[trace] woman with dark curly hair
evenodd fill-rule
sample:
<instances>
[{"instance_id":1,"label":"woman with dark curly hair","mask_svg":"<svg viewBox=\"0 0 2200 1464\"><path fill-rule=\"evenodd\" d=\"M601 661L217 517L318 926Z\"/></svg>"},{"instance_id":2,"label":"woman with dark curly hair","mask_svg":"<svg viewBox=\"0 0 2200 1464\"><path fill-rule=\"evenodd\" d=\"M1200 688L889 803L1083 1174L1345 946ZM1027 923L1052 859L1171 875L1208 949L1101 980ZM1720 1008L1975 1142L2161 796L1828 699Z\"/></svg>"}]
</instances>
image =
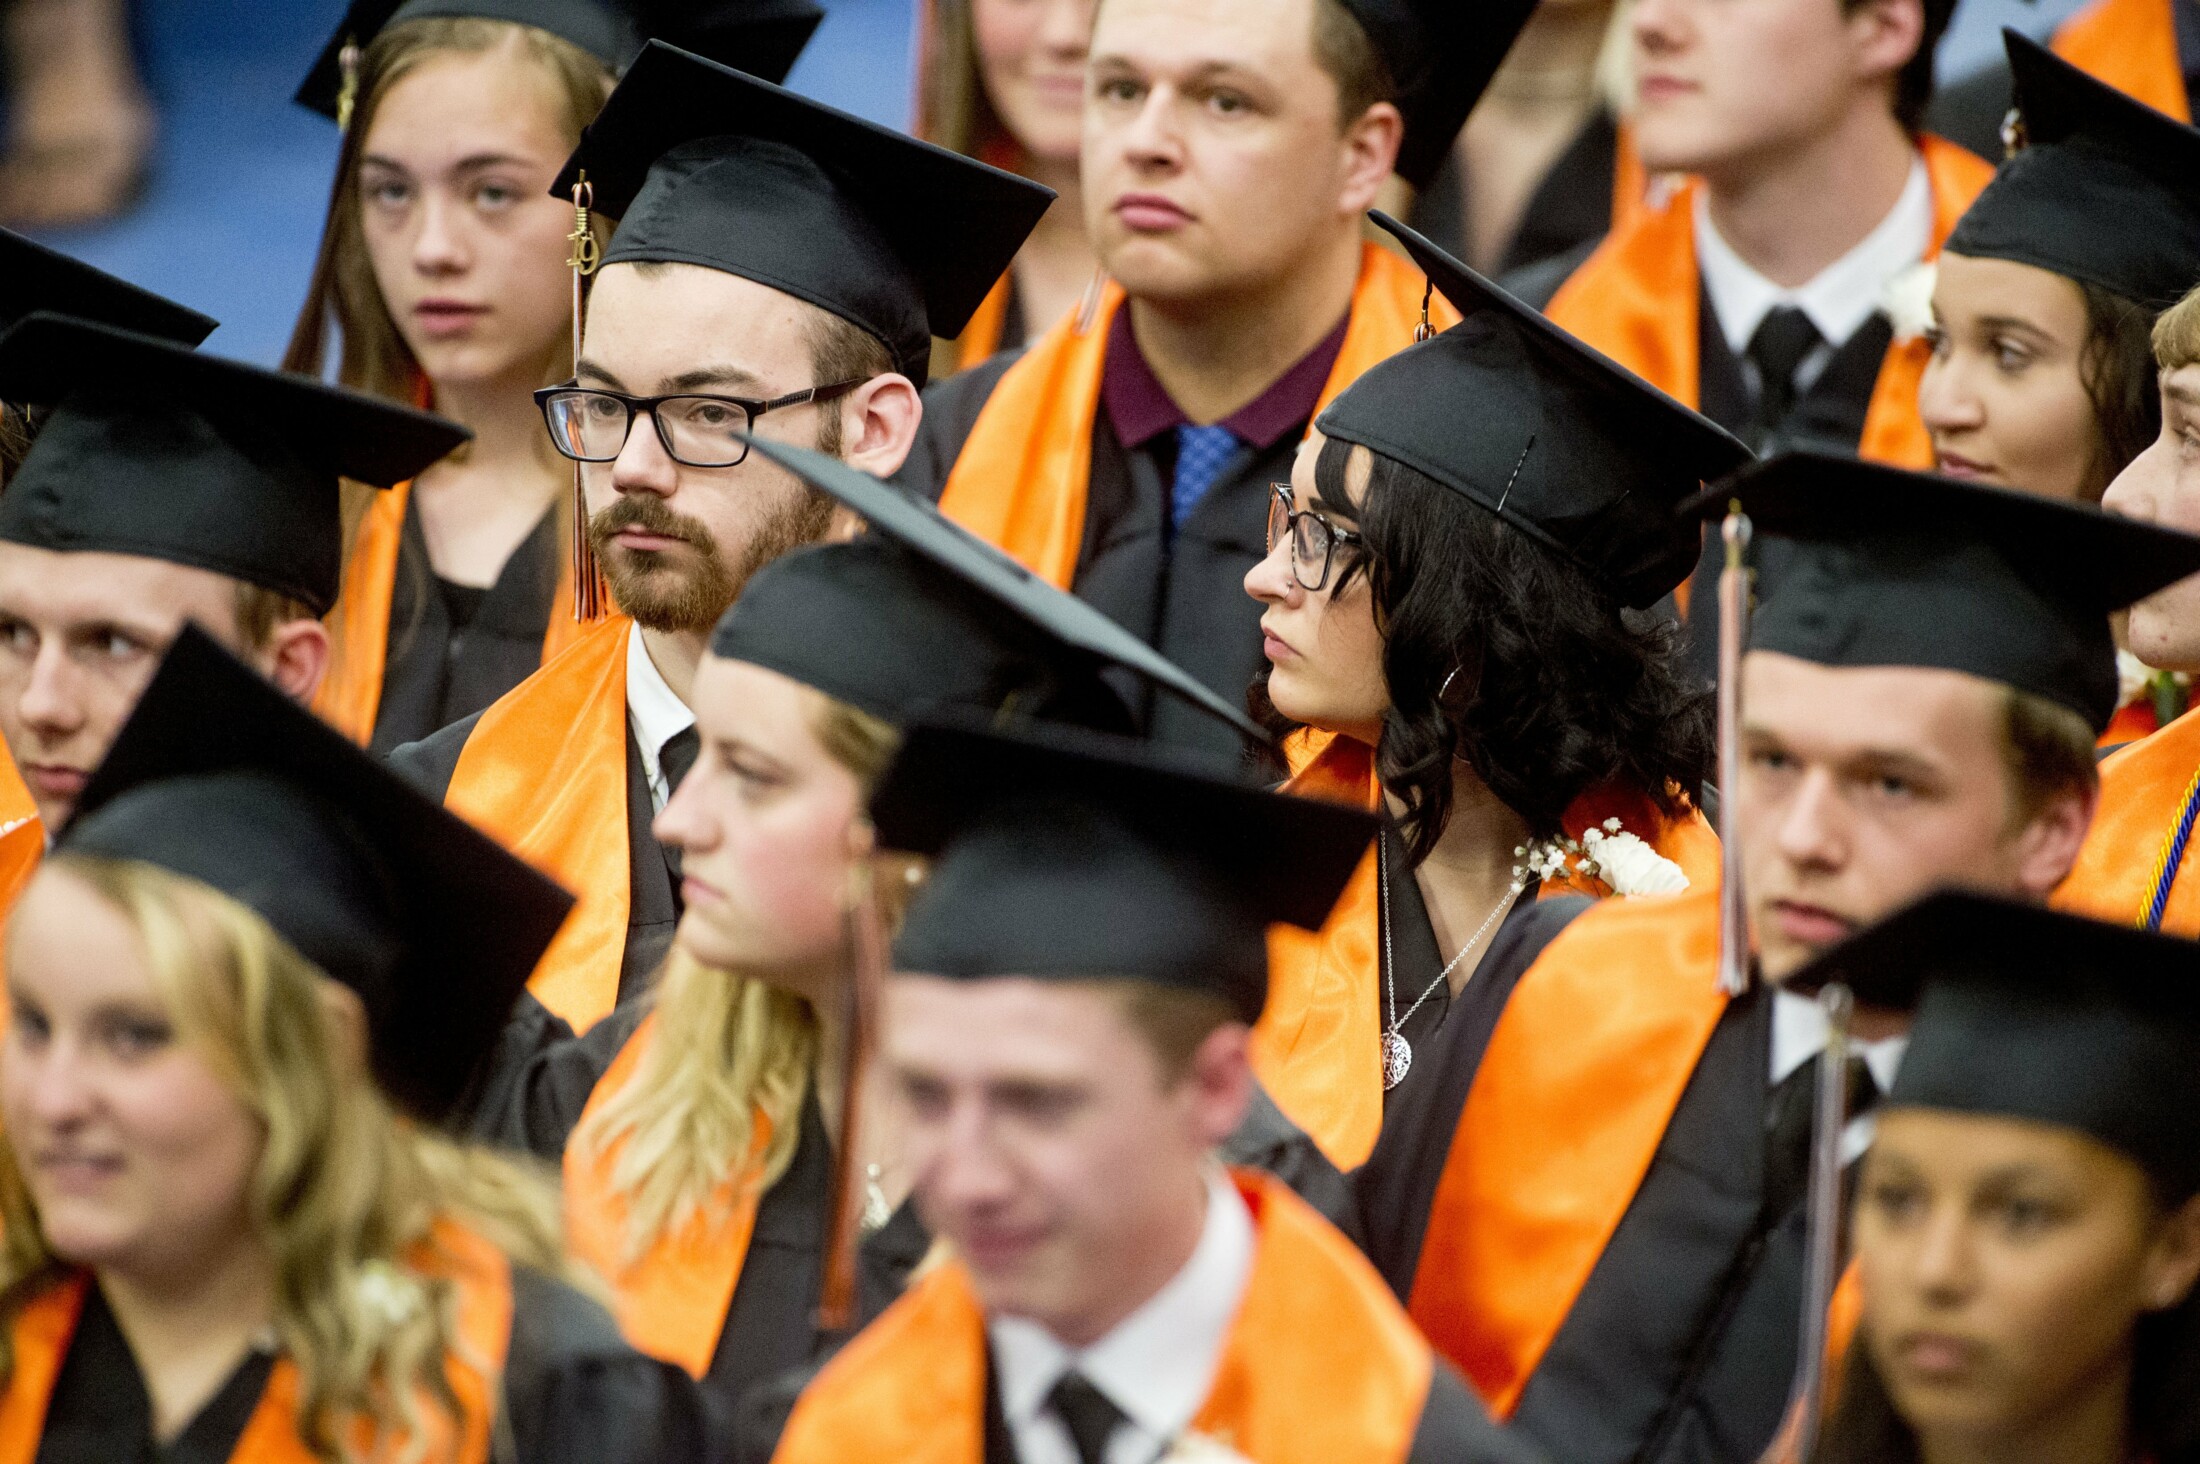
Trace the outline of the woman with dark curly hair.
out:
<instances>
[{"instance_id":1,"label":"woman with dark curly hair","mask_svg":"<svg viewBox=\"0 0 2200 1464\"><path fill-rule=\"evenodd\" d=\"M1685 578L1698 553L1696 531L1672 516L1678 501L1749 457L1726 432L1605 360L1403 226L1377 215L1467 319L1372 371L1323 414L1271 508L1271 554L1247 577L1247 591L1264 604L1265 696L1281 723L1301 728L1287 743L1292 791L1388 808L1388 829L1322 933L1276 939L1270 1005L1255 1040L1259 1073L1285 1110L1347 1167L1367 1158L1391 1095L1416 1084L1415 1055L1445 1029L1445 1083L1453 1081L1461 1032L1488 1034L1512 981L1578 904L1539 909L1528 893L1655 893L1714 876L1717 845L1692 804L1711 754L1709 695L1682 668L1671 621L1647 612Z\"/></svg>"}]
</instances>

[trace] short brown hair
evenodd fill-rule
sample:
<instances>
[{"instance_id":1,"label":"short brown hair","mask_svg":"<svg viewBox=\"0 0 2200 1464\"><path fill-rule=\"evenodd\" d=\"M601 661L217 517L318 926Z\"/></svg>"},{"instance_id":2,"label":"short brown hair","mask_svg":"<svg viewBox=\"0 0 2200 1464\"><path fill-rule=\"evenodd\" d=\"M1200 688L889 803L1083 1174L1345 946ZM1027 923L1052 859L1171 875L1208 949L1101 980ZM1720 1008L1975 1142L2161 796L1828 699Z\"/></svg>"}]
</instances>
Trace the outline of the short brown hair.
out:
<instances>
[{"instance_id":1,"label":"short brown hair","mask_svg":"<svg viewBox=\"0 0 2200 1464\"><path fill-rule=\"evenodd\" d=\"M851 380L864 381L894 372L897 367L891 352L879 338L845 318L818 307L812 317L808 331L814 385L823 386ZM843 449L839 400L820 404L817 451L836 458Z\"/></svg>"},{"instance_id":2,"label":"short brown hair","mask_svg":"<svg viewBox=\"0 0 2200 1464\"><path fill-rule=\"evenodd\" d=\"M1199 1046L1217 1029L1241 1020L1231 1005L1218 996L1139 980L1109 983L1119 989L1122 1014L1146 1041L1156 1058L1164 1084L1172 1087L1187 1075Z\"/></svg>"},{"instance_id":3,"label":"short brown hair","mask_svg":"<svg viewBox=\"0 0 2200 1464\"><path fill-rule=\"evenodd\" d=\"M2052 803L2062 797L2092 798L2099 786L2096 737L2088 722L2069 707L2011 688L2005 693L2003 751L2011 789L2010 828L2020 828L2035 819Z\"/></svg>"},{"instance_id":4,"label":"short brown hair","mask_svg":"<svg viewBox=\"0 0 2200 1464\"><path fill-rule=\"evenodd\" d=\"M254 651L265 649L279 626L295 621L319 618L311 608L299 600L256 584L240 580L234 585L234 607L238 636L243 646Z\"/></svg>"},{"instance_id":5,"label":"short brown hair","mask_svg":"<svg viewBox=\"0 0 2200 1464\"><path fill-rule=\"evenodd\" d=\"M2196 287L2158 318L2152 329L2152 346L2159 372L2168 373L2200 361L2200 285Z\"/></svg>"},{"instance_id":6,"label":"short brown hair","mask_svg":"<svg viewBox=\"0 0 2200 1464\"><path fill-rule=\"evenodd\" d=\"M1396 100L1397 84L1387 62L1355 16L1338 0L1313 0L1312 47L1315 62L1337 85L1339 96L1339 126L1343 129L1359 119L1375 104ZM1477 0L1455 0L1455 3L1477 3Z\"/></svg>"}]
</instances>

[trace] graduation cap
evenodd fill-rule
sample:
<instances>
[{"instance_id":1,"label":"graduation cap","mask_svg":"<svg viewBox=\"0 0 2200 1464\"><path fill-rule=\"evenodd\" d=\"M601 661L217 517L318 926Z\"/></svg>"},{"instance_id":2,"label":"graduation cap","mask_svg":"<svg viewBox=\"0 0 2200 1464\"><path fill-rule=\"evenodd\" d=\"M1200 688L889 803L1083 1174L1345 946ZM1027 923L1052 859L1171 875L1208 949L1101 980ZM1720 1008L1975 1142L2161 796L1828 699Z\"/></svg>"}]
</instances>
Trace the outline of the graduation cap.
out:
<instances>
[{"instance_id":1,"label":"graduation cap","mask_svg":"<svg viewBox=\"0 0 2200 1464\"><path fill-rule=\"evenodd\" d=\"M1397 89L1395 100L1406 125L1395 171L1413 186L1422 189L1438 174L1458 134L1536 6L1536 0L1341 0L1383 60Z\"/></svg>"},{"instance_id":2,"label":"graduation cap","mask_svg":"<svg viewBox=\"0 0 2200 1464\"><path fill-rule=\"evenodd\" d=\"M2109 614L2200 570L2200 538L2064 501L1816 453L1786 453L1767 460L1698 496L1681 510L1689 518L1719 518L1737 500L1757 533L1781 536L1792 552L1752 620L1749 645L1830 666L1918 666L1968 673L2068 707L2101 731L2115 710L2118 685Z\"/></svg>"},{"instance_id":3,"label":"graduation cap","mask_svg":"<svg viewBox=\"0 0 2200 1464\"><path fill-rule=\"evenodd\" d=\"M1840 979L1862 1004L1913 1012L1908 1045L1888 1103L2026 1119L2078 1130L2137 1160L2175 1202L2200 1190L2200 1145L2194 1142L2192 1114L2200 1110L2200 943L1967 892L1942 892L1921 900L1820 955L1794 979L1817 986Z\"/></svg>"},{"instance_id":4,"label":"graduation cap","mask_svg":"<svg viewBox=\"0 0 2200 1464\"><path fill-rule=\"evenodd\" d=\"M295 103L335 120L341 118L347 82L345 52L357 53L389 26L426 18L477 18L526 25L559 37L598 59L613 76L623 73L652 37L660 37L773 82L783 81L824 15L810 0L548 0L355 0L294 95Z\"/></svg>"},{"instance_id":5,"label":"graduation cap","mask_svg":"<svg viewBox=\"0 0 2200 1464\"><path fill-rule=\"evenodd\" d=\"M2200 132L2102 82L2013 30L2003 31L2012 76L2021 145L1961 218L1944 247L1963 256L2012 260L2097 286L2146 306L2165 309L2200 280Z\"/></svg>"},{"instance_id":6,"label":"graduation cap","mask_svg":"<svg viewBox=\"0 0 2200 1464\"><path fill-rule=\"evenodd\" d=\"M1247 1023L1257 1020L1267 995L1266 926L1277 921L1315 930L1326 918L1376 830L1376 817L1362 808L1275 793L1189 769L1154 746L1060 728L1013 736L963 725L929 724L912 728L872 800L871 815L882 846L933 858L930 875L909 911L894 952L896 970L967 980L1009 976L1059 980L1134 979L1221 997Z\"/></svg>"},{"instance_id":7,"label":"graduation cap","mask_svg":"<svg viewBox=\"0 0 2200 1464\"><path fill-rule=\"evenodd\" d=\"M213 887L257 912L301 955L359 994L369 1018L373 1066L390 1095L431 1121L447 1115L498 1038L520 992L572 903L570 896L290 700L194 626L186 626L81 796L57 843L58 852L146 862Z\"/></svg>"},{"instance_id":8,"label":"graduation cap","mask_svg":"<svg viewBox=\"0 0 2200 1464\"><path fill-rule=\"evenodd\" d=\"M61 313L196 346L217 328L217 320L47 247L10 230L0 229L0 279L5 281L7 295L0 298L0 327L10 326L35 311Z\"/></svg>"},{"instance_id":9,"label":"graduation cap","mask_svg":"<svg viewBox=\"0 0 2200 1464\"><path fill-rule=\"evenodd\" d=\"M597 209L621 221L602 262L687 262L754 280L849 320L883 342L904 375L925 382L932 335L958 335L1056 196L1040 185L834 109L660 41L651 41L589 128L551 190L565 198L585 174Z\"/></svg>"},{"instance_id":10,"label":"graduation cap","mask_svg":"<svg viewBox=\"0 0 2200 1464\"><path fill-rule=\"evenodd\" d=\"M1097 680L1105 667L1124 667L1261 744L1267 737L1249 717L1101 612L1038 578L1013 559L942 516L932 504L827 455L756 436L752 447L857 513L870 525L872 541L806 549L761 570L714 631L712 654L767 666L902 726L930 707L959 706L995 713L1009 710L1107 725L1124 708Z\"/></svg>"},{"instance_id":11,"label":"graduation cap","mask_svg":"<svg viewBox=\"0 0 2200 1464\"><path fill-rule=\"evenodd\" d=\"M1751 460L1750 450L1725 430L1600 354L1397 220L1377 211L1370 217L1399 240L1436 289L1462 311L1463 322L1374 366L1331 404L1316 425L1329 437L1366 446L1442 483L1583 570L1624 606L1653 605L1689 575L1700 556L1700 531L1672 511L1702 486Z\"/></svg>"},{"instance_id":12,"label":"graduation cap","mask_svg":"<svg viewBox=\"0 0 2200 1464\"><path fill-rule=\"evenodd\" d=\"M0 501L0 539L63 552L104 551L161 559L203 568L276 591L323 614L337 599L341 567L340 477L385 487L410 478L470 438L470 432L442 418L292 374L277 373L193 351L176 343L67 317L36 312L0 336L0 400L54 407Z\"/></svg>"}]
</instances>

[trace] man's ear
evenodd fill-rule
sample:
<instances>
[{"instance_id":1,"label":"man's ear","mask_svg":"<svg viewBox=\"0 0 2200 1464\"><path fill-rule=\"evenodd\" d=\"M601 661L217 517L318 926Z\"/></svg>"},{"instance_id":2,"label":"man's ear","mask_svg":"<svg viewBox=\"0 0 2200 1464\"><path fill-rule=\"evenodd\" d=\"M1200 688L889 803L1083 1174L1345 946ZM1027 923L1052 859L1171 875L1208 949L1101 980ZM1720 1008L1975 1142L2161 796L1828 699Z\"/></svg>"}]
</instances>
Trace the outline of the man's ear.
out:
<instances>
[{"instance_id":1,"label":"man's ear","mask_svg":"<svg viewBox=\"0 0 2200 1464\"><path fill-rule=\"evenodd\" d=\"M2098 788L2067 791L2050 800L2019 833L2018 876L2024 891L2043 900L2060 884L2074 866L2086 840L2098 802Z\"/></svg>"},{"instance_id":2,"label":"man's ear","mask_svg":"<svg viewBox=\"0 0 2200 1464\"><path fill-rule=\"evenodd\" d=\"M1184 1081L1191 1093L1194 1119L1205 1147L1219 1146L1242 1124L1251 1104L1254 1080L1250 1059L1250 1027L1234 1021L1217 1026L1195 1049Z\"/></svg>"},{"instance_id":3,"label":"man's ear","mask_svg":"<svg viewBox=\"0 0 2200 1464\"><path fill-rule=\"evenodd\" d=\"M330 638L324 623L317 619L298 619L279 623L256 658L268 680L293 700L305 705L311 702L327 672L331 654Z\"/></svg>"},{"instance_id":4,"label":"man's ear","mask_svg":"<svg viewBox=\"0 0 2200 1464\"><path fill-rule=\"evenodd\" d=\"M1343 186L1338 199L1340 212L1356 220L1374 207L1393 176L1404 133L1404 121L1397 107L1387 101L1373 105L1345 130L1340 143L1343 156Z\"/></svg>"},{"instance_id":5,"label":"man's ear","mask_svg":"<svg viewBox=\"0 0 2200 1464\"><path fill-rule=\"evenodd\" d=\"M1846 20L1856 74L1860 80L1893 80L1915 57L1925 37L1925 8L1923 0L1864 0L1848 9Z\"/></svg>"},{"instance_id":6,"label":"man's ear","mask_svg":"<svg viewBox=\"0 0 2200 1464\"><path fill-rule=\"evenodd\" d=\"M842 403L843 413L843 457L846 462L878 477L887 478L901 467L911 451L923 413L921 394L910 378L893 372L867 380Z\"/></svg>"}]
</instances>

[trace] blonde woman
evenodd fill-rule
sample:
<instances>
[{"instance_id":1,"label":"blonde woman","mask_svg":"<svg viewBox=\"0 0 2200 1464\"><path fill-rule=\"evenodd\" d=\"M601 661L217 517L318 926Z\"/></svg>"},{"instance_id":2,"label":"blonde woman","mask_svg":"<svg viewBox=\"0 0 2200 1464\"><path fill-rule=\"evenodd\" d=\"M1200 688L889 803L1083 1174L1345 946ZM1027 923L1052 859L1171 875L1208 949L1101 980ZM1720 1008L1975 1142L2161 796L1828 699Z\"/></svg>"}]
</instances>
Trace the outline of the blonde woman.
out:
<instances>
[{"instance_id":1,"label":"blonde woman","mask_svg":"<svg viewBox=\"0 0 2200 1464\"><path fill-rule=\"evenodd\" d=\"M0 1340L0 1453L15 1459L308 1459L331 1461L678 1460L700 1458L699 1416L686 1378L627 1349L563 1257L554 1196L511 1163L456 1146L423 1124L459 1091L569 903L561 893L347 745L195 630L186 630L8 924L9 1028L0 1051Z\"/></svg>"},{"instance_id":2,"label":"blonde woman","mask_svg":"<svg viewBox=\"0 0 2200 1464\"><path fill-rule=\"evenodd\" d=\"M687 1366L721 1424L756 1384L810 1359L823 1341L814 1324L829 1193L847 1083L848 925L866 892L885 926L895 926L918 868L872 857L864 804L910 721L931 712L1015 713L1111 731L1128 728L1128 712L1099 674L1110 665L1136 667L1160 685L1213 701L1198 685L1080 602L1030 583L928 508L840 463L758 438L756 446L865 514L874 531L855 541L800 550L762 569L719 625L694 682L699 758L656 822L658 837L681 850L685 911L664 976L645 1007L624 1009L533 1065L500 1136L563 1163L573 1247L613 1282L615 1312L637 1347ZM903 1195L890 1116L864 1125L857 1170L866 1176L862 1314L883 1309L930 1243ZM1229 1152L1273 1169L1337 1216L1348 1207L1341 1178L1265 1099Z\"/></svg>"},{"instance_id":3,"label":"blonde woman","mask_svg":"<svg viewBox=\"0 0 2200 1464\"><path fill-rule=\"evenodd\" d=\"M570 590L571 470L553 451L530 393L570 374L574 205L550 195L550 183L650 30L628 0L405 0L360 0L308 78L298 100L345 125L319 259L284 365L319 375L332 326L342 341L336 376L345 386L434 409L472 429L474 442L391 493L352 503L344 596L331 615L337 654L315 708L357 741L383 752L483 709L562 646L574 623L559 588ZM775 80L784 75L821 12L800 0L678 6L668 38Z\"/></svg>"}]
</instances>

